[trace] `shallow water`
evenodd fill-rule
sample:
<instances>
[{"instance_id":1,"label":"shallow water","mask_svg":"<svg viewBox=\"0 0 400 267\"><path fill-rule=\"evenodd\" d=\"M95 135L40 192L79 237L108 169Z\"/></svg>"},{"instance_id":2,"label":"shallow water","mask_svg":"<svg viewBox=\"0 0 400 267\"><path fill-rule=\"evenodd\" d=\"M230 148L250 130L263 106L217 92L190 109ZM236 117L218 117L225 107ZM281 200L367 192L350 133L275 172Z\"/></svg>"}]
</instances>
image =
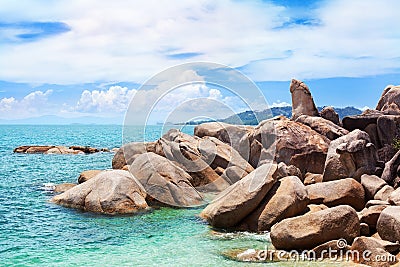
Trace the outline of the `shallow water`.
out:
<instances>
[{"instance_id":1,"label":"shallow water","mask_svg":"<svg viewBox=\"0 0 400 267\"><path fill-rule=\"evenodd\" d=\"M184 266L256 266L260 264L242 263L230 260L221 255L226 250L240 248L263 248L270 245L268 235L258 235L243 233L231 233L215 235L209 227L196 216L202 209L178 209L164 208L136 216L110 216L98 215L65 208L49 203L52 193L43 189L45 183L75 182L81 171L89 169L104 169L111 168L112 153L101 153L89 155L42 155L14 154L12 149L18 146L31 144L42 145L48 144L57 145L87 145L95 147L121 147L122 128L118 126L70 125L72 126L0 126L0 266ZM143 131L141 127L133 128L130 140L143 141ZM157 126L149 128L147 139L158 139L162 127ZM273 263L274 266L317 265L310 263ZM188 133L193 133L193 127L184 129Z\"/></svg>"}]
</instances>

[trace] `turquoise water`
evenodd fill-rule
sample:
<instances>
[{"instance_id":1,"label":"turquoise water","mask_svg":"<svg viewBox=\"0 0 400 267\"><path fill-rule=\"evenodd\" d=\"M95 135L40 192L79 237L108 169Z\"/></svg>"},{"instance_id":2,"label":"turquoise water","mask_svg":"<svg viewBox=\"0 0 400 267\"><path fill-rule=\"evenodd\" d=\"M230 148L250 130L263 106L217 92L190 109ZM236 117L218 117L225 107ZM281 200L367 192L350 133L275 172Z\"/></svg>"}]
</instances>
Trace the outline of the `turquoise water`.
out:
<instances>
[{"instance_id":1,"label":"turquoise water","mask_svg":"<svg viewBox=\"0 0 400 267\"><path fill-rule=\"evenodd\" d=\"M248 265L224 258L220 253L233 248L262 248L268 243L266 235L255 235L247 234L215 236L207 225L196 216L202 209L177 209L165 208L141 215L133 216L105 216L64 208L47 202L53 195L42 188L44 183L76 182L80 172L89 169L104 169L111 168L112 153L101 153L89 155L40 155L16 154L12 152L15 147L28 144L83 145L112 148L121 146L122 130L120 126L92 126L72 125L70 126L0 126L0 266L244 266ZM143 140L143 130L139 127L133 127L129 138L138 141ZM154 127L149 129L147 138L158 139L161 127ZM193 128L186 128L185 132L192 133Z\"/></svg>"}]
</instances>

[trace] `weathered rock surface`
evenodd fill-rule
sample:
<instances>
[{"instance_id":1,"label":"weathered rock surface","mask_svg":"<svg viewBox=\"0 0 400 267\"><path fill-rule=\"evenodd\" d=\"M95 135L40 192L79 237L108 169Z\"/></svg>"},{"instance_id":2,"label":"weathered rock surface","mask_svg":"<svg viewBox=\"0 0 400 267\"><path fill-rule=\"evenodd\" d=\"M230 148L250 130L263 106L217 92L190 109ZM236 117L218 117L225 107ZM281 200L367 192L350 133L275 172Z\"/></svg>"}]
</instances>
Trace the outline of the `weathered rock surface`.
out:
<instances>
[{"instance_id":1,"label":"weathered rock surface","mask_svg":"<svg viewBox=\"0 0 400 267\"><path fill-rule=\"evenodd\" d=\"M320 259L327 258L331 257L331 258L336 256L338 257L341 255L345 255L346 251L350 250L350 246L346 245L342 246L342 244L340 240L332 240L313 248L310 252L309 257L313 259ZM331 255L329 255L328 251L331 251Z\"/></svg>"},{"instance_id":2,"label":"weathered rock surface","mask_svg":"<svg viewBox=\"0 0 400 267\"><path fill-rule=\"evenodd\" d=\"M321 117L317 117L305 115L300 115L295 121L306 125L320 134L326 137L330 140L334 140L349 133L349 131L343 128L332 122Z\"/></svg>"},{"instance_id":3,"label":"weathered rock surface","mask_svg":"<svg viewBox=\"0 0 400 267\"><path fill-rule=\"evenodd\" d=\"M365 207L368 208L374 206L384 205L388 206L391 204L387 201L377 200L371 199L373 200L369 200L366 204Z\"/></svg>"},{"instance_id":4,"label":"weathered rock surface","mask_svg":"<svg viewBox=\"0 0 400 267\"><path fill-rule=\"evenodd\" d=\"M277 178L281 178L289 176L297 176L301 181L302 174L300 170L296 167L292 165L287 166L284 162L280 162L278 165L277 174Z\"/></svg>"},{"instance_id":5,"label":"weathered rock surface","mask_svg":"<svg viewBox=\"0 0 400 267\"><path fill-rule=\"evenodd\" d=\"M393 187L389 186L390 185L385 185L375 194L374 199L377 200L387 201L389 197L394 190Z\"/></svg>"},{"instance_id":6,"label":"weathered rock surface","mask_svg":"<svg viewBox=\"0 0 400 267\"><path fill-rule=\"evenodd\" d=\"M319 183L323 182L323 176L322 174L306 173L303 183L306 185L315 184L315 183Z\"/></svg>"},{"instance_id":7,"label":"weathered rock surface","mask_svg":"<svg viewBox=\"0 0 400 267\"><path fill-rule=\"evenodd\" d=\"M272 243L276 249L293 250L311 249L329 241L343 238L350 244L360 233L360 223L356 212L352 207L343 205L332 208L326 209L321 211L310 213L300 216L283 220L272 227L270 235Z\"/></svg>"},{"instance_id":8,"label":"weathered rock surface","mask_svg":"<svg viewBox=\"0 0 400 267\"><path fill-rule=\"evenodd\" d=\"M330 144L325 166L323 177L323 181L330 181L350 177L359 180L363 174L374 174L376 168L377 160L376 148L370 141L368 134L359 130L355 130L333 141Z\"/></svg>"},{"instance_id":9,"label":"weathered rock surface","mask_svg":"<svg viewBox=\"0 0 400 267\"><path fill-rule=\"evenodd\" d=\"M360 183L355 180L351 178L348 178L339 180L313 184L306 186L310 203L315 204L324 204L329 207L333 207L339 205L347 205L351 206L357 210L362 210L365 205L365 200L364 189Z\"/></svg>"},{"instance_id":10,"label":"weathered rock surface","mask_svg":"<svg viewBox=\"0 0 400 267\"><path fill-rule=\"evenodd\" d=\"M365 264L371 266L389 266L397 262L397 260L390 253L386 251L384 247L379 241L372 237L367 237L361 236L363 237L357 237L354 241L350 249L358 252L359 257L353 257L353 261L360 264ZM379 257L381 259L393 259L386 261L378 261ZM370 251L367 255L365 251Z\"/></svg>"},{"instance_id":11,"label":"weathered rock surface","mask_svg":"<svg viewBox=\"0 0 400 267\"><path fill-rule=\"evenodd\" d=\"M366 199L369 200L374 198L375 194L387 184L384 180L375 175L369 175L365 174L361 176L361 183L364 188L365 192Z\"/></svg>"},{"instance_id":12,"label":"weathered rock surface","mask_svg":"<svg viewBox=\"0 0 400 267\"><path fill-rule=\"evenodd\" d=\"M130 165L134 161L138 154L139 155L148 152L155 152L155 142L150 142L146 143L142 142L133 142L124 145L120 148L118 150L115 154L112 161L112 168L115 169L121 169L126 165Z\"/></svg>"},{"instance_id":13,"label":"weathered rock surface","mask_svg":"<svg viewBox=\"0 0 400 267\"><path fill-rule=\"evenodd\" d=\"M396 115L400 115L400 86L388 85L384 90L381 96L377 105L376 110L382 111L386 114Z\"/></svg>"},{"instance_id":14,"label":"weathered rock surface","mask_svg":"<svg viewBox=\"0 0 400 267\"><path fill-rule=\"evenodd\" d=\"M140 182L127 171L117 170L111 170L109 171L104 171L88 181L72 188L63 193L52 198L51 202L67 207L81 209L87 211L110 214L117 214L134 213L148 209L148 206L145 200L146 196L146 193Z\"/></svg>"},{"instance_id":15,"label":"weathered rock surface","mask_svg":"<svg viewBox=\"0 0 400 267\"><path fill-rule=\"evenodd\" d=\"M381 213L388 205L374 205L361 211L360 215L360 222L365 223L369 225L370 229L375 230L378 219Z\"/></svg>"},{"instance_id":16,"label":"weathered rock surface","mask_svg":"<svg viewBox=\"0 0 400 267\"><path fill-rule=\"evenodd\" d=\"M398 188L392 192L389 196L388 198L388 202L393 205L400 206L400 188Z\"/></svg>"},{"instance_id":17,"label":"weathered rock surface","mask_svg":"<svg viewBox=\"0 0 400 267\"><path fill-rule=\"evenodd\" d=\"M297 119L300 115L319 116L318 110L315 104L309 89L306 84L298 80L292 79L290 86L290 90L292 97L292 119Z\"/></svg>"},{"instance_id":18,"label":"weathered rock surface","mask_svg":"<svg viewBox=\"0 0 400 267\"><path fill-rule=\"evenodd\" d=\"M235 125L219 122L202 123L194 128L194 135L200 137L200 138L208 136L210 137L214 137L227 144L231 145L234 149L238 151L244 159L249 159L249 151L250 143L247 137L251 133L254 131L254 127L250 126L239 125Z\"/></svg>"},{"instance_id":19,"label":"weathered rock surface","mask_svg":"<svg viewBox=\"0 0 400 267\"><path fill-rule=\"evenodd\" d=\"M400 163L400 151L398 151L391 160L385 163L385 167L382 174L381 178L389 184L398 186L400 181L400 167L399 169Z\"/></svg>"},{"instance_id":20,"label":"weathered rock surface","mask_svg":"<svg viewBox=\"0 0 400 267\"><path fill-rule=\"evenodd\" d=\"M146 200L150 203L179 207L186 207L197 206L203 204L203 198L199 192L191 185L192 177L181 168L174 164L169 160L152 152L140 154L130 166L129 170L139 181L144 187L148 196Z\"/></svg>"},{"instance_id":21,"label":"weathered rock surface","mask_svg":"<svg viewBox=\"0 0 400 267\"><path fill-rule=\"evenodd\" d=\"M340 126L340 121L338 113L337 114L333 107L329 106L327 107L325 107L321 110L320 115L321 117L334 123L335 124Z\"/></svg>"},{"instance_id":22,"label":"weathered rock surface","mask_svg":"<svg viewBox=\"0 0 400 267\"><path fill-rule=\"evenodd\" d=\"M364 131L367 126L371 124L375 124L376 126L378 118L383 115L383 112L382 112L375 110L366 110L360 115L349 116L345 117L342 121L343 127L349 131L352 131L357 129L362 130Z\"/></svg>"},{"instance_id":23,"label":"weathered rock surface","mask_svg":"<svg viewBox=\"0 0 400 267\"><path fill-rule=\"evenodd\" d=\"M377 222L377 230L379 234L379 235L383 240L387 240L396 243L396 242L400 242L400 207L398 206L389 206L382 211Z\"/></svg>"},{"instance_id":24,"label":"weathered rock surface","mask_svg":"<svg viewBox=\"0 0 400 267\"><path fill-rule=\"evenodd\" d=\"M293 217L302 214L306 209L309 202L306 189L305 187L299 178L295 176L289 176L283 178L276 183L257 208L242 221L240 228L242 230L259 231L257 232L270 230L271 226L280 221L286 218Z\"/></svg>"},{"instance_id":25,"label":"weathered rock surface","mask_svg":"<svg viewBox=\"0 0 400 267\"><path fill-rule=\"evenodd\" d=\"M250 161L253 166L257 166L259 162L268 159L269 161L282 162L288 165L293 165L300 169L303 174L307 172L318 173L322 173L329 144L329 140L316 132L306 125L292 121L282 116L280 116L264 121L257 126L252 137Z\"/></svg>"},{"instance_id":26,"label":"weathered rock surface","mask_svg":"<svg viewBox=\"0 0 400 267\"><path fill-rule=\"evenodd\" d=\"M55 186L54 191L56 193L62 193L76 186L76 184L70 183L62 183L64 184L59 184Z\"/></svg>"},{"instance_id":27,"label":"weathered rock surface","mask_svg":"<svg viewBox=\"0 0 400 267\"><path fill-rule=\"evenodd\" d=\"M89 180L96 176L98 174L102 172L102 170L85 170L87 171L83 171L78 178L78 184L80 184Z\"/></svg>"},{"instance_id":28,"label":"weathered rock surface","mask_svg":"<svg viewBox=\"0 0 400 267\"><path fill-rule=\"evenodd\" d=\"M259 205L263 199L272 188L276 181L275 175L277 168L277 164L269 165L266 164L261 166L240 180L223 191L201 212L200 216L208 221L208 223L215 227L222 228L228 228L236 226L241 221Z\"/></svg>"}]
</instances>

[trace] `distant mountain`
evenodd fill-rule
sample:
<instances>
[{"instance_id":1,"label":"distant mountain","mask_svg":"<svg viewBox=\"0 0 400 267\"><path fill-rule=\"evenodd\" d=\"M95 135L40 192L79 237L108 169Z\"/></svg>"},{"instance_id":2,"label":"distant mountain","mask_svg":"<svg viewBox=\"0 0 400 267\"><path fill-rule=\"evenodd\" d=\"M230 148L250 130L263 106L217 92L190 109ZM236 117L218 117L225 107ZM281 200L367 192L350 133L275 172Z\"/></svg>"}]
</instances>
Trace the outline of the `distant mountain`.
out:
<instances>
[{"instance_id":1,"label":"distant mountain","mask_svg":"<svg viewBox=\"0 0 400 267\"><path fill-rule=\"evenodd\" d=\"M234 124L257 125L259 121L261 121L275 116L282 115L289 118L292 116L292 106L286 106L284 107L274 107L269 110L257 111L247 111L236 114L224 119L219 120L217 121ZM362 111L356 108L352 107L347 107L343 108L334 108L337 113L341 119L346 116L357 115L362 113ZM198 121L188 123L195 125L211 121ZM319 111L323 109L323 107L318 107Z\"/></svg>"},{"instance_id":2,"label":"distant mountain","mask_svg":"<svg viewBox=\"0 0 400 267\"><path fill-rule=\"evenodd\" d=\"M0 120L0 124L16 124L39 125L58 125L79 124L116 124L121 125L123 121L123 118L117 117L102 117L86 116L71 118L67 118L54 115L44 115L46 116L35 117L23 119L5 120L6 119Z\"/></svg>"}]
</instances>

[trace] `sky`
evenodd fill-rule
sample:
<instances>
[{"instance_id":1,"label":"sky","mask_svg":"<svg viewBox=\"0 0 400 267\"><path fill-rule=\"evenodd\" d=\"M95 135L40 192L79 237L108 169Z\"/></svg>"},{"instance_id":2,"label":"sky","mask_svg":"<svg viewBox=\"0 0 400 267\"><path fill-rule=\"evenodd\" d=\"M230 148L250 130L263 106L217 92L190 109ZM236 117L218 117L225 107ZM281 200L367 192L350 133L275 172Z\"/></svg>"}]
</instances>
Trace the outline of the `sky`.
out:
<instances>
[{"instance_id":1,"label":"sky","mask_svg":"<svg viewBox=\"0 0 400 267\"><path fill-rule=\"evenodd\" d=\"M309 87L318 106L332 105L337 107L354 106L360 108L374 108L384 88L390 84L400 84L400 29L398 25L399 0L336 0L322 1L300 0L240 1L236 0L200 1L129 1L125 0L105 1L84 0L80 1L54 0L0 0L0 120L12 120L43 116L58 116L67 118L88 117L101 117L121 123L129 106L137 113L141 112L140 105L130 102L135 98L152 106L159 88L166 85L168 79L189 82L194 79L201 83L182 86L161 97L153 111L151 124L165 120L165 114L192 114L175 119L205 116L217 118L229 116L231 112L243 111L250 106L260 110L268 107L289 105L291 101L289 87L291 78L303 80ZM185 70L181 73L173 73L163 80L159 74L175 66L192 62L207 62L221 64L243 74L256 84L265 98L265 104L257 98L244 103L241 96L207 82L209 77L197 69ZM158 84L144 91L145 83L158 77ZM194 99L204 99L202 104L198 101L194 104ZM216 103L221 104L221 109L216 108Z\"/></svg>"}]
</instances>

